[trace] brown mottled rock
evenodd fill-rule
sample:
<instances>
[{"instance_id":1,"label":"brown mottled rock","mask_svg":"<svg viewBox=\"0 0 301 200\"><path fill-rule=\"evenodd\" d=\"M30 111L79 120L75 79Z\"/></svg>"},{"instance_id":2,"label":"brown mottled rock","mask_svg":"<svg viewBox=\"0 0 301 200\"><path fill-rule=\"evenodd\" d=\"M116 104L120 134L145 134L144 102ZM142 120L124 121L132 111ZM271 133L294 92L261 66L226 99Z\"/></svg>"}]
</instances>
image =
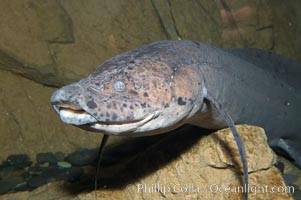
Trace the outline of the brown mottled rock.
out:
<instances>
[{"instance_id":1,"label":"brown mottled rock","mask_svg":"<svg viewBox=\"0 0 301 200\"><path fill-rule=\"evenodd\" d=\"M52 194L58 199L89 200L95 200L95 194L100 199L136 199L204 199L242 199L242 195L238 187L241 183L241 177L240 158L234 141L231 134L228 129L222 130L201 138L190 147L175 158L169 159L170 156L168 148L161 149L169 144L176 151L177 145L173 145L167 140L162 140L156 145L140 153L137 159L130 164L122 173L122 178L117 177L115 185L107 185L107 189L100 189L95 192L82 192L77 195L73 194L67 195L63 190L62 183L52 183L37 189L31 192L24 192L22 197L18 194L12 194L4 195L1 199L7 200L14 197L17 200L24 198L33 199L51 199L46 196ZM262 128L244 125L238 125L237 128L243 140L246 147L249 170L250 188L249 199L292 199L288 193L258 191L259 187L271 189L273 187L283 188L285 185L278 169L273 166L276 159L275 155L267 144L265 134ZM151 166L156 169L147 173L142 172ZM224 192L215 191L220 187L224 188ZM125 185L121 185L125 179L128 181ZM233 189L229 192L227 188ZM166 159L170 161L165 163Z\"/></svg>"},{"instance_id":2,"label":"brown mottled rock","mask_svg":"<svg viewBox=\"0 0 301 200\"><path fill-rule=\"evenodd\" d=\"M241 178L240 157L231 133L228 129L224 129L201 139L191 148L167 165L162 167L153 173L134 182L122 189L116 191L109 188L105 190L98 190L97 194L100 199L116 199L120 198L135 199L230 199L242 199L242 194L238 192L238 187L241 183ZM249 170L250 199L293 199L286 193L272 193L264 192L255 194L255 186L260 187L284 187L285 185L278 169L273 166L276 160L276 156L267 144L266 136L262 128L243 125L237 126L237 128L244 142L246 148ZM95 194L93 193L79 195L76 199L84 200L93 199ZM214 192L218 187L227 188L233 188L232 192ZM189 190L186 192L180 191L180 188ZM145 186L145 190L138 188Z\"/></svg>"}]
</instances>

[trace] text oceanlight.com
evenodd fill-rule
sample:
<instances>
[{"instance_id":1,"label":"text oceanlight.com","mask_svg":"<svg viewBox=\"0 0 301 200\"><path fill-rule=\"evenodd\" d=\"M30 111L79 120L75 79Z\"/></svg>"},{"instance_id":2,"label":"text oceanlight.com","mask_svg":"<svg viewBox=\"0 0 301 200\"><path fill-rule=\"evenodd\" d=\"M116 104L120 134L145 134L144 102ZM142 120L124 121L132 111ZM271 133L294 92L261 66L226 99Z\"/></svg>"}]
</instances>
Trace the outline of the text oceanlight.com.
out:
<instances>
[{"instance_id":1,"label":"text oceanlight.com","mask_svg":"<svg viewBox=\"0 0 301 200\"><path fill-rule=\"evenodd\" d=\"M275 186L265 185L231 186L226 186L222 185L214 184L204 187L199 187L193 184L183 184L165 185L157 183L155 184L131 184L126 187L133 192L142 193L154 193L159 192L163 194L172 193L202 193L206 192L215 193L243 193L248 191L250 195L255 195L259 193L294 193L295 189L294 186Z\"/></svg>"}]
</instances>

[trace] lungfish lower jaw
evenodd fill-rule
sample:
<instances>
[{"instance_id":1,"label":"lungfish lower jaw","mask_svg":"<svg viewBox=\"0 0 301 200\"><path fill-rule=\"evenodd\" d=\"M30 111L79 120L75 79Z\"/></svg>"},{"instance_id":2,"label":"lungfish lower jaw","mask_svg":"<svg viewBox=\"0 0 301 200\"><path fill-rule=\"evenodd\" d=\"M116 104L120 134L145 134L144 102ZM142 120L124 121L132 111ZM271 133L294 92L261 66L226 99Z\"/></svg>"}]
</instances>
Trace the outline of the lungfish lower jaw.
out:
<instances>
[{"instance_id":1,"label":"lungfish lower jaw","mask_svg":"<svg viewBox=\"0 0 301 200\"><path fill-rule=\"evenodd\" d=\"M57 105L52 105L54 109L60 117L60 118L64 123L85 127L91 130L98 131L102 131L109 134L117 134L125 132L133 132L137 129L146 124L152 120L158 117L162 111L160 110L156 110L139 120L112 122L99 121L90 114L76 105L59 104Z\"/></svg>"},{"instance_id":2,"label":"lungfish lower jaw","mask_svg":"<svg viewBox=\"0 0 301 200\"><path fill-rule=\"evenodd\" d=\"M118 135L121 133L131 132L135 132L138 128L142 128L143 126L144 125L150 122L154 119L158 117L162 111L161 110L157 110L148 115L143 119L138 121L127 121L115 123L101 123L97 122L92 124L90 124L90 128L95 130L96 131L103 131L104 133Z\"/></svg>"}]
</instances>

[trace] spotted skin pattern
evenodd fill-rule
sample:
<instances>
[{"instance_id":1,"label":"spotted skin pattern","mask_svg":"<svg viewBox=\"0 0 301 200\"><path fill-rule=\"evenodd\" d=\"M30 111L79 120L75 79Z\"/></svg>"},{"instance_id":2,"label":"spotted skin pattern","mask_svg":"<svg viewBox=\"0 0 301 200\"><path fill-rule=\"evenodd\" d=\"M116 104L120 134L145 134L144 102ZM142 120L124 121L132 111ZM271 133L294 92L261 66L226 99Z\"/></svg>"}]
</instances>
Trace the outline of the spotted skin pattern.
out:
<instances>
[{"instance_id":1,"label":"spotted skin pattern","mask_svg":"<svg viewBox=\"0 0 301 200\"><path fill-rule=\"evenodd\" d=\"M209 129L220 129L228 126L219 111L213 107L207 94L211 94L231 117L236 124L244 123L263 127L266 131L270 145L284 149L301 165L300 148L301 137L298 133L301 128L300 112L301 108L301 69L300 64L278 55L266 51L254 49L221 49L203 43L192 41L159 41L118 55L106 61L87 77L77 82L61 88L52 95L51 100L54 109L65 123L72 124L82 128L107 134L144 136L163 133L176 128L184 124L190 124Z\"/></svg>"}]
</instances>

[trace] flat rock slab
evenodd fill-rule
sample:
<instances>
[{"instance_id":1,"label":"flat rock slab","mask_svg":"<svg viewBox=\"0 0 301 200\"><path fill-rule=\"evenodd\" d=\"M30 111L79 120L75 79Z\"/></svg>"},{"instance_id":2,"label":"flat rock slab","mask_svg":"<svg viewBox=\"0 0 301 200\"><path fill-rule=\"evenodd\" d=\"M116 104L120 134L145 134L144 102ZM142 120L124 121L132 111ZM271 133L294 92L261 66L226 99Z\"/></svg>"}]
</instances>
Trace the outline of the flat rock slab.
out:
<instances>
[{"instance_id":1,"label":"flat rock slab","mask_svg":"<svg viewBox=\"0 0 301 200\"><path fill-rule=\"evenodd\" d=\"M128 169L124 171L123 178L134 180L129 183L120 186L107 185L105 189L78 193L67 192L63 186L63 182L50 183L31 192L24 192L4 195L0 196L1 199L6 200L13 198L16 200L21 199L56 199L92 200L96 199L187 199L242 199L242 195L240 185L242 184L241 161L232 134L228 129L224 129L209 135L201 138L187 150L166 164L162 164L166 156L165 152L154 146L140 153L133 164L129 164ZM267 144L266 137L263 129L257 127L242 125L237 126L237 128L245 144L247 155L249 170L249 199L292 199L291 195L287 192L283 192L285 188L285 184L278 169L274 165L276 160L276 156ZM158 168L150 173L141 175L141 171L152 165ZM155 156L155 162L146 155ZM281 192L271 192L272 188L275 188ZM124 182L120 178L118 182ZM136 168L131 168L134 164ZM163 140L158 143L164 143Z\"/></svg>"}]
</instances>

